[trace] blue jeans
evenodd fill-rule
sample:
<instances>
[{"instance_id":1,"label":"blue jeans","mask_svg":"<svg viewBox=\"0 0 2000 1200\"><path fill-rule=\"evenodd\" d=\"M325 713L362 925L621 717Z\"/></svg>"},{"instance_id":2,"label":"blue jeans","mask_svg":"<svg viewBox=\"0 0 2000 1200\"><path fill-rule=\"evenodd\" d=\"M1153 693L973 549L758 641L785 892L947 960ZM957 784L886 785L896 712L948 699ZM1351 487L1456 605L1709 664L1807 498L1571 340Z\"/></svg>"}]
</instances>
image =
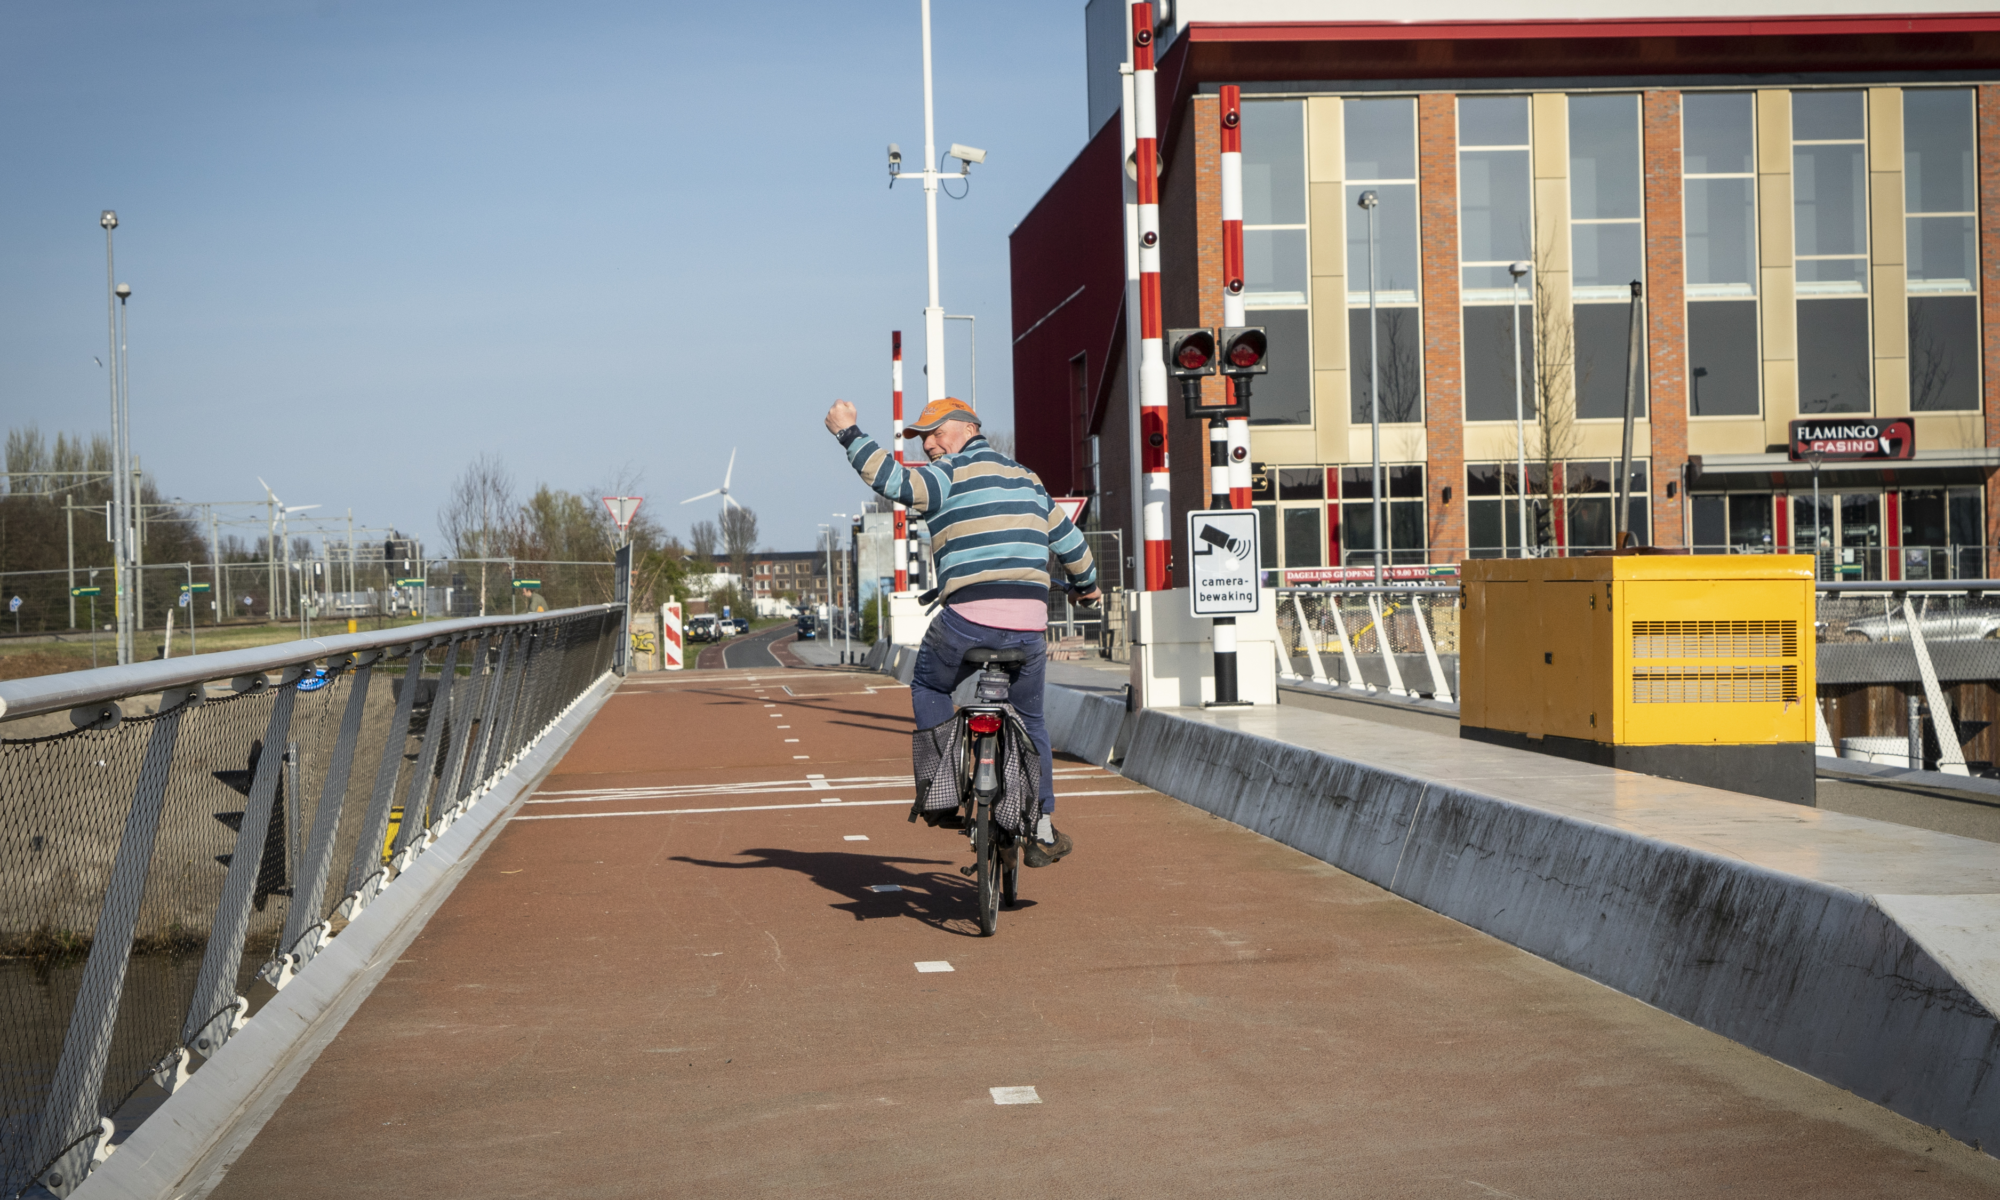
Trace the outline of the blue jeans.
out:
<instances>
[{"instance_id":1,"label":"blue jeans","mask_svg":"<svg viewBox=\"0 0 2000 1200\"><path fill-rule=\"evenodd\" d=\"M947 605L932 622L919 649L911 682L913 711L918 729L928 729L951 719L956 709L951 695L963 681L977 673L978 668L963 662L965 653L973 648L1022 649L1029 655L1011 684L1010 699L1041 758L1041 813L1053 813L1054 806L1052 753L1044 719L1043 699L1046 657L1045 632L1005 630L981 625L964 618Z\"/></svg>"}]
</instances>

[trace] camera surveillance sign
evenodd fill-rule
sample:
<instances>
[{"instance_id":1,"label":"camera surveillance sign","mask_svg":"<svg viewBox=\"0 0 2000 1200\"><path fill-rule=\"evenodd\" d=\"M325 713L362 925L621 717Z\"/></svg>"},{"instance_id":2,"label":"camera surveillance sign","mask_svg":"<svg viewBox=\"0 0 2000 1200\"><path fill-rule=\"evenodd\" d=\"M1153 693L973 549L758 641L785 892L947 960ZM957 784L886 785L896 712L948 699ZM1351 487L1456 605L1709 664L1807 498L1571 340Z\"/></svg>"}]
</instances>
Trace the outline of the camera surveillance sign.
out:
<instances>
[{"instance_id":1,"label":"camera surveillance sign","mask_svg":"<svg viewBox=\"0 0 2000 1200\"><path fill-rule=\"evenodd\" d=\"M1258 612L1260 606L1258 524L1254 509L1197 511L1187 514L1192 614L1197 617L1231 616Z\"/></svg>"}]
</instances>

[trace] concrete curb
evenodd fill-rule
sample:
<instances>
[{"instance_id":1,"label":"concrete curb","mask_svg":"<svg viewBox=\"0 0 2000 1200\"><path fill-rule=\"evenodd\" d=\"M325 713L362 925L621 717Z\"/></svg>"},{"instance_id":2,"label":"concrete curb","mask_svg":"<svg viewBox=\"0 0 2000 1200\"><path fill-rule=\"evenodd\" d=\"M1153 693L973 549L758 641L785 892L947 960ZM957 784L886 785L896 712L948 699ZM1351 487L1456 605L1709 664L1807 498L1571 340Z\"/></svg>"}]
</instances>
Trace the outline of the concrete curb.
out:
<instances>
[{"instance_id":1,"label":"concrete curb","mask_svg":"<svg viewBox=\"0 0 2000 1200\"><path fill-rule=\"evenodd\" d=\"M1519 762L1542 757L1314 713L1324 729L1357 745L1355 758L1225 726L1229 720L1148 709L1127 719L1117 699L1051 688L1049 705L1056 748L1103 763L1120 741L1124 776L1312 855L1400 895L1977 1146L2000 1141L2000 994L1989 936L2000 920L2000 887L1961 868L1979 843L1836 814L1786 815L1772 802L1634 775ZM1545 786L1642 810L1629 821L1532 799ZM1911 880L1928 861L1961 875L1929 887ZM1753 861L1760 856L1851 880L1845 885ZM1677 804L1687 810L1677 835L1648 836L1649 820L1665 829ZM1877 870L1884 862L1915 857L1903 875ZM1762 830L1742 838L1731 823ZM1785 839L1797 828L1789 860Z\"/></svg>"},{"instance_id":2,"label":"concrete curb","mask_svg":"<svg viewBox=\"0 0 2000 1200\"><path fill-rule=\"evenodd\" d=\"M621 681L609 674L585 691L512 771L479 800L246 1024L244 1028L151 1115L72 1194L75 1200L147 1200L205 1196L217 1183L444 900L519 805L561 757Z\"/></svg>"}]
</instances>

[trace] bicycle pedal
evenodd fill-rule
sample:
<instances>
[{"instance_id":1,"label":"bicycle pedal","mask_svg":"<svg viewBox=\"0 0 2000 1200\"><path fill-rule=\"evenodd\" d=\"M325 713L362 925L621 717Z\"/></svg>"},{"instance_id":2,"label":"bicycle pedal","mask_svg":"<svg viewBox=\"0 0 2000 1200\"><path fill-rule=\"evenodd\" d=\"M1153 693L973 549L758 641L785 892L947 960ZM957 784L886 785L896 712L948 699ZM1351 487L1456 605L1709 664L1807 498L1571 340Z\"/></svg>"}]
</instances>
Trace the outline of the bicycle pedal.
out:
<instances>
[{"instance_id":1,"label":"bicycle pedal","mask_svg":"<svg viewBox=\"0 0 2000 1200\"><path fill-rule=\"evenodd\" d=\"M970 878L976 873L976 864L961 867L959 870L962 876Z\"/></svg>"}]
</instances>

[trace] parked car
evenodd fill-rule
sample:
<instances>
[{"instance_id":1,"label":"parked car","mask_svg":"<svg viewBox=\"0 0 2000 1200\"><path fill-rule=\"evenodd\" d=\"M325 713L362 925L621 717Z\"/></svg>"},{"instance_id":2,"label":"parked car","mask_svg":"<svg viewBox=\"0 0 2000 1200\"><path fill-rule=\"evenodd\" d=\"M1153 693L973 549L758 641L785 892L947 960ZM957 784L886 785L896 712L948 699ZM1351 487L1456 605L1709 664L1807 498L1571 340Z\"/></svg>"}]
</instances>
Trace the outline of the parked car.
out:
<instances>
[{"instance_id":1,"label":"parked car","mask_svg":"<svg viewBox=\"0 0 2000 1200\"><path fill-rule=\"evenodd\" d=\"M809 614L802 614L797 619L797 640L817 640L818 634L816 618Z\"/></svg>"},{"instance_id":2,"label":"parked car","mask_svg":"<svg viewBox=\"0 0 2000 1200\"><path fill-rule=\"evenodd\" d=\"M692 616L687 619L685 627L685 638L691 642L708 642L721 640L722 636L718 627L718 618L711 615L702 614Z\"/></svg>"},{"instance_id":3,"label":"parked car","mask_svg":"<svg viewBox=\"0 0 2000 1200\"><path fill-rule=\"evenodd\" d=\"M1918 629L1927 641L1969 641L2000 636L2000 610L1979 610L1923 614L1918 617ZM1847 623L1844 630L1850 639L1907 641L1909 637L1908 620L1900 613L1873 617Z\"/></svg>"},{"instance_id":4,"label":"parked car","mask_svg":"<svg viewBox=\"0 0 2000 1200\"><path fill-rule=\"evenodd\" d=\"M748 620L744 618L730 618L727 623L731 624L736 635L746 635L749 631L750 625Z\"/></svg>"}]
</instances>

